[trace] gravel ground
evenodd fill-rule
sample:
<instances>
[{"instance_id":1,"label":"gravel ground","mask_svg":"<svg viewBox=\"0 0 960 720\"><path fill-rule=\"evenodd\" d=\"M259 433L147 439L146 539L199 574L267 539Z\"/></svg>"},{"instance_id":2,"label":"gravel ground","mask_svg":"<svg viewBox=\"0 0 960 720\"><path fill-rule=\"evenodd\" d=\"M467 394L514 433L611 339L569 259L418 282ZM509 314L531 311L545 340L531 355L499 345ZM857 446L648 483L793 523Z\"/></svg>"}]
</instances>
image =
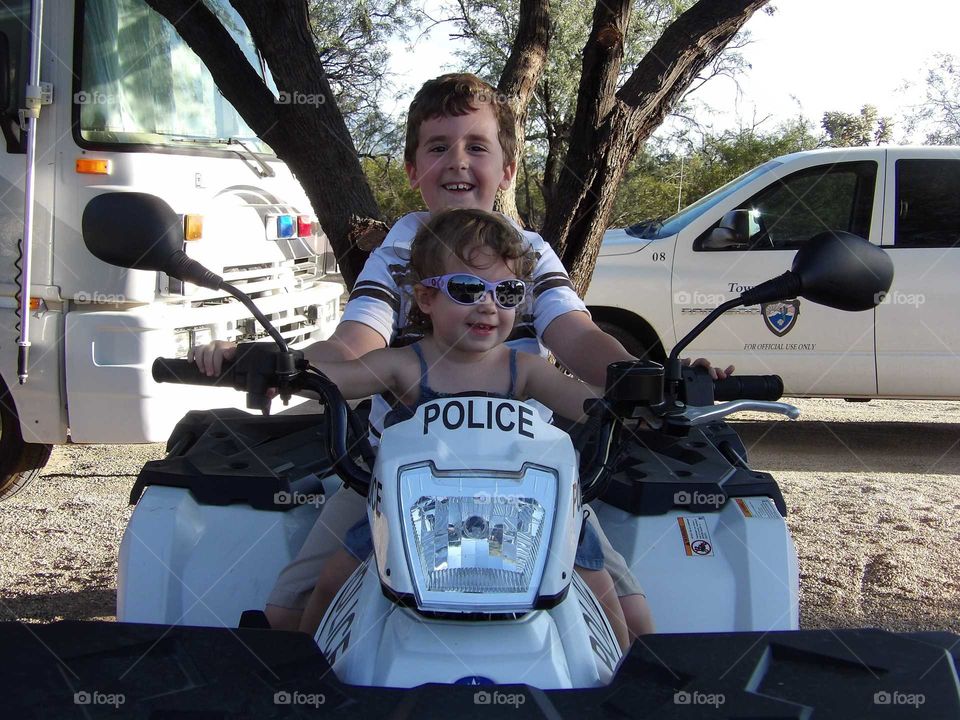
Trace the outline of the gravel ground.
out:
<instances>
[{"instance_id":1,"label":"gravel ground","mask_svg":"<svg viewBox=\"0 0 960 720\"><path fill-rule=\"evenodd\" d=\"M960 403L876 401L863 405L833 400L799 400L803 418L796 422L749 419L737 422L755 468L775 473L789 508L788 522L799 549L801 578L801 625L808 628L876 626L894 630L945 629L960 633ZM4 560L0 569L0 617L31 622L64 619L114 619L117 549L129 515L128 494L141 464L162 455L162 444L138 446L65 446L56 448L40 479L0 505L0 539Z\"/></svg>"}]
</instances>

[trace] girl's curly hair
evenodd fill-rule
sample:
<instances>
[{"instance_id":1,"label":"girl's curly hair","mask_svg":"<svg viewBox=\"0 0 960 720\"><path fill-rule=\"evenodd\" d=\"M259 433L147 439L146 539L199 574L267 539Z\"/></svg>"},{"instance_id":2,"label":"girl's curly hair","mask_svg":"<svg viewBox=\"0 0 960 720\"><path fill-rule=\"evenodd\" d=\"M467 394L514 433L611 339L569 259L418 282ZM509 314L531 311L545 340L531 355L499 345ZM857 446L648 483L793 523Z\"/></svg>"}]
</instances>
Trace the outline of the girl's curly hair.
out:
<instances>
[{"instance_id":1,"label":"girl's curly hair","mask_svg":"<svg viewBox=\"0 0 960 720\"><path fill-rule=\"evenodd\" d=\"M475 266L473 262L474 251L481 247L488 247L511 268L519 279L529 280L536 263L536 256L532 248L513 225L500 214L477 209L453 209L433 214L429 221L419 229L412 243L406 285L412 289L421 279L445 274L446 258L453 255L469 266ZM421 312L414 298L407 318L414 329L428 333L432 328L429 317Z\"/></svg>"}]
</instances>

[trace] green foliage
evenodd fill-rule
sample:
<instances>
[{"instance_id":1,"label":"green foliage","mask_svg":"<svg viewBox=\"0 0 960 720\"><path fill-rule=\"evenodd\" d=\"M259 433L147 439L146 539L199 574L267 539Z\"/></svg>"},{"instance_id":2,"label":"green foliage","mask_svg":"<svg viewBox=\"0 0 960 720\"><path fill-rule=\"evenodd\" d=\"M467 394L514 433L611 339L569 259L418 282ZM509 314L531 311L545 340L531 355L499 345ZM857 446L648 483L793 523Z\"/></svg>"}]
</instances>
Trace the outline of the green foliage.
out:
<instances>
[{"instance_id":1,"label":"green foliage","mask_svg":"<svg viewBox=\"0 0 960 720\"><path fill-rule=\"evenodd\" d=\"M524 158L518 177L516 200L520 215L529 226L538 227L543 220L547 202L565 156L575 112L582 66L582 54L589 37L596 0L566 0L551 4L551 31L547 64L528 109ZM458 55L463 70L473 72L496 85L504 67L517 31L520 0L459 0L447 8L447 15L453 18L464 42ZM695 4L695 0L638 0L634 4L626 38L620 75L622 81L631 73L670 23ZM734 76L745 68L745 63L738 51L744 40L744 36L735 40L691 90L715 75ZM649 188L655 195L661 191Z\"/></svg>"},{"instance_id":2,"label":"green foliage","mask_svg":"<svg viewBox=\"0 0 960 720\"><path fill-rule=\"evenodd\" d=\"M373 192L385 222L390 225L407 213L424 209L423 202L418 191L411 189L401 159L385 157L366 157L361 160L362 167Z\"/></svg>"},{"instance_id":3,"label":"green foliage","mask_svg":"<svg viewBox=\"0 0 960 720\"><path fill-rule=\"evenodd\" d=\"M620 187L611 217L611 227L623 227L646 219L665 218L677 212L679 208L689 204L750 169L777 156L817 147L821 140L813 132L812 124L806 118L800 117L766 133L746 129L703 138L700 145L681 154L665 141L651 141L630 166Z\"/></svg>"},{"instance_id":4,"label":"green foliage","mask_svg":"<svg viewBox=\"0 0 960 720\"><path fill-rule=\"evenodd\" d=\"M419 18L419 12L413 0L308 0L308 10L312 32L334 95L350 130L354 143L361 155L395 152L398 135L395 122L380 110L381 99L388 88L387 73L389 58L388 42L394 34L403 37Z\"/></svg>"},{"instance_id":5,"label":"green foliage","mask_svg":"<svg viewBox=\"0 0 960 720\"><path fill-rule=\"evenodd\" d=\"M943 53L934 54L931 65L927 68L926 77L925 99L922 105L907 117L908 130L921 126L925 132L924 142L933 145L960 145L960 68L954 55Z\"/></svg>"},{"instance_id":6,"label":"green foliage","mask_svg":"<svg viewBox=\"0 0 960 720\"><path fill-rule=\"evenodd\" d=\"M535 229L539 227L545 212L545 206L540 184L542 160L537 158L535 149L528 149L523 156L519 165L517 175L514 181L516 186L516 201L518 212L522 223L526 228Z\"/></svg>"},{"instance_id":7,"label":"green foliage","mask_svg":"<svg viewBox=\"0 0 960 720\"><path fill-rule=\"evenodd\" d=\"M871 105L864 105L857 114L834 111L825 112L821 124L825 134L823 147L856 147L889 143L892 138L893 123L890 117L879 117L877 108Z\"/></svg>"}]
</instances>

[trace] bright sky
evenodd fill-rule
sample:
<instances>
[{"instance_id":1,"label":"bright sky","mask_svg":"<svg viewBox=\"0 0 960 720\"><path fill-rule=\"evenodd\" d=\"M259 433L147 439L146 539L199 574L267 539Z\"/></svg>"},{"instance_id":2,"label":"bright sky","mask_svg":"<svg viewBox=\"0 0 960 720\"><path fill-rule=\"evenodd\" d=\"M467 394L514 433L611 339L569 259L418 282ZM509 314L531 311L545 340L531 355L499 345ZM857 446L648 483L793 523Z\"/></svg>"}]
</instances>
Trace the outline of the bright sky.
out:
<instances>
[{"instance_id":1,"label":"bright sky","mask_svg":"<svg viewBox=\"0 0 960 720\"><path fill-rule=\"evenodd\" d=\"M901 4L871 0L772 0L777 11L772 17L758 11L747 25L754 42L742 51L752 67L739 81L743 93L738 98L735 84L723 78L714 79L697 96L718 111L711 119L716 129L752 124L753 117L773 116L762 127L772 127L776 122L795 116L801 107L806 116L817 123L825 110L854 112L867 103L877 106L882 114L897 117L921 96L916 95L923 83L923 67L936 51L960 55L960 3L955 0L915 0ZM392 63L398 86L418 87L425 80L454 67L453 42L447 37L448 27L442 25L410 52L400 43L394 43ZM900 91L907 80L919 86L913 93ZM396 107L401 112L410 98Z\"/></svg>"}]
</instances>

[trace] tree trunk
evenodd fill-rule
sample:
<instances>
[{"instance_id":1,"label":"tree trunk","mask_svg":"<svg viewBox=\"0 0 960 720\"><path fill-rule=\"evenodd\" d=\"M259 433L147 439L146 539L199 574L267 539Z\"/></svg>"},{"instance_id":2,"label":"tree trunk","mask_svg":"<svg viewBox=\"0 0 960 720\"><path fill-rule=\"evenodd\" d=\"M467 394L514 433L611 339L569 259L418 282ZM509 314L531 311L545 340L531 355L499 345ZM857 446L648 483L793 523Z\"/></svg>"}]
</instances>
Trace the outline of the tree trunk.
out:
<instances>
[{"instance_id":1,"label":"tree trunk","mask_svg":"<svg viewBox=\"0 0 960 720\"><path fill-rule=\"evenodd\" d=\"M520 21L510 54L500 78L498 91L507 97L516 117L517 146L514 159L518 168L525 140L525 126L529 102L545 67L549 39L550 7L549 0L520 0ZM516 181L508 190L498 193L495 209L510 217L520 220L516 204Z\"/></svg>"},{"instance_id":2,"label":"tree trunk","mask_svg":"<svg viewBox=\"0 0 960 720\"><path fill-rule=\"evenodd\" d=\"M204 61L219 89L261 139L269 144L300 181L336 254L346 284L351 289L367 256L357 245L358 229L381 215L362 170L352 139L335 101L311 33L305 0L278 0L266 4L257 0L230 0L244 20L267 63L281 93L281 101L277 101L220 22L203 3L191 0L147 0L148 4L168 19L195 53Z\"/></svg>"},{"instance_id":3,"label":"tree trunk","mask_svg":"<svg viewBox=\"0 0 960 720\"><path fill-rule=\"evenodd\" d=\"M586 45L576 112L565 162L561 169L542 232L563 261L579 294L586 293L619 184L630 160L698 75L721 51L743 25L768 0L701 0L677 18L648 52L619 91L615 91L629 15L629 0L619 0L597 3L590 39Z\"/></svg>"}]
</instances>

